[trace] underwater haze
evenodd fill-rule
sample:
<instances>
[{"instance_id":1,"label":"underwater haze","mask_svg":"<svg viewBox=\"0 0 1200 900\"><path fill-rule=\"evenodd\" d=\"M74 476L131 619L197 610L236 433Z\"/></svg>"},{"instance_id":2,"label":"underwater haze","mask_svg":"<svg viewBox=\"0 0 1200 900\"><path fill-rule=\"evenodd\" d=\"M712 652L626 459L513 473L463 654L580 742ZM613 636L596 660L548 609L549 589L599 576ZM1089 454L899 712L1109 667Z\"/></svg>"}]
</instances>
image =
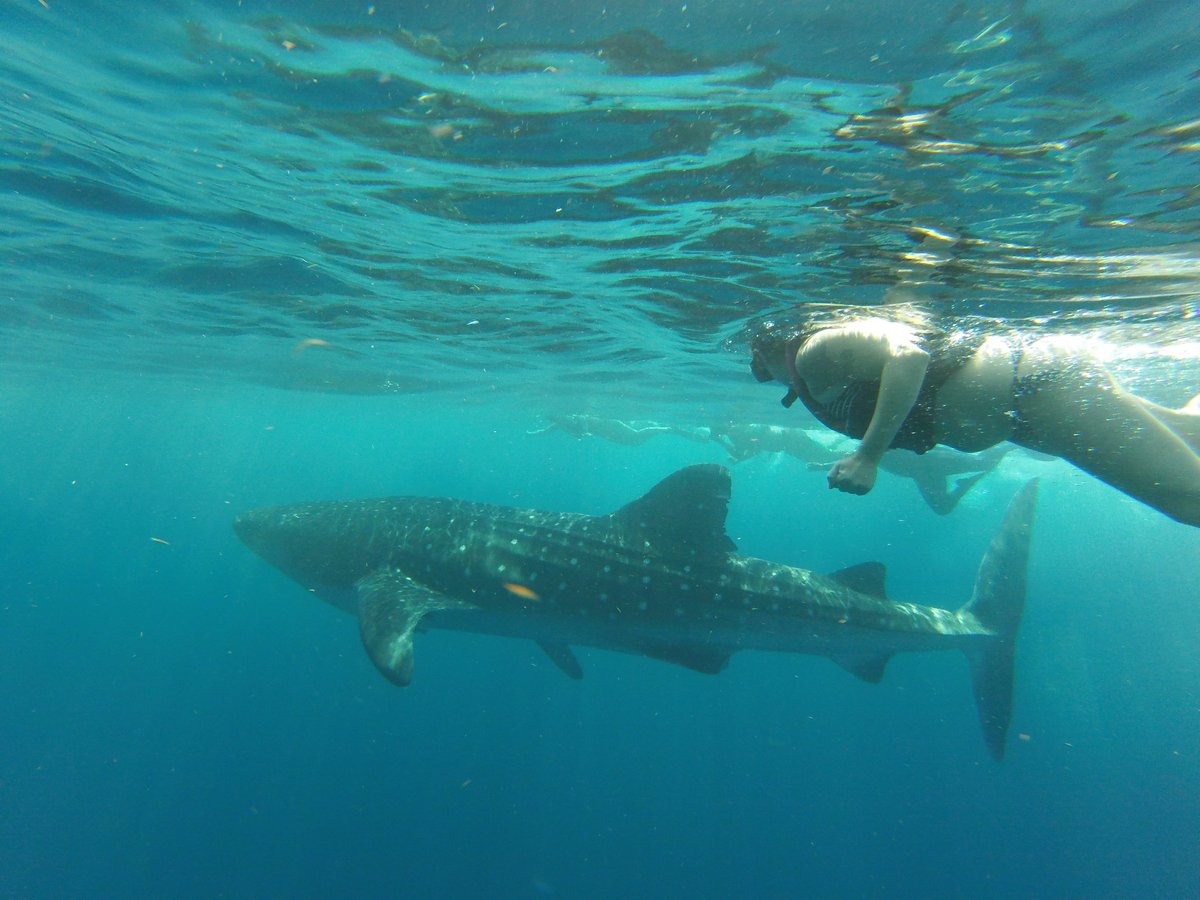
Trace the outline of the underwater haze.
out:
<instances>
[{"instance_id":1,"label":"underwater haze","mask_svg":"<svg viewBox=\"0 0 1200 900\"><path fill-rule=\"evenodd\" d=\"M904 289L947 311L1079 335L1140 395L1176 407L1200 391L1200 25L1191 0L820 2L445 0L439 3L0 0L0 878L2 897L973 898L978 897L1200 897L1200 530L1177 523L1062 462L1013 450L946 515L936 515L909 480L886 472L866 498L827 490L824 473L792 455L763 452L737 463L711 435L740 422L822 430L748 373L750 327L805 300L872 305ZM368 661L355 621L252 555L230 527L249 508L311 500L419 494L592 515L614 511L677 469L700 462L732 467L728 531L741 553L827 573L870 560L886 564L890 597L955 609L970 598L977 566L1011 499L1031 476L1041 481L1006 758L988 755L961 653L900 654L872 685L820 657L744 651L716 677L645 657L577 647L585 678L568 680L532 641L441 631L417 634L413 684L395 688ZM675 428L636 447L551 426L574 413Z\"/></svg>"}]
</instances>

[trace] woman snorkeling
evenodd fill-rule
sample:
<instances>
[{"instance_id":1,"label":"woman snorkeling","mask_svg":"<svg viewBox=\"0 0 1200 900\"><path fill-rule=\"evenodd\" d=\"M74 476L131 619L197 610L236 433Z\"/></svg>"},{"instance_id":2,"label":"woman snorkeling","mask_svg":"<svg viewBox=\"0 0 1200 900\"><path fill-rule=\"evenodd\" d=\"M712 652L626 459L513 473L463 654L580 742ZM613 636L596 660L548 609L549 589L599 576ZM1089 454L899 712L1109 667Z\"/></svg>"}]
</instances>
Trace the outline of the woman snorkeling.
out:
<instances>
[{"instance_id":1,"label":"woman snorkeling","mask_svg":"<svg viewBox=\"0 0 1200 900\"><path fill-rule=\"evenodd\" d=\"M989 333L939 321L911 305L865 308L805 304L798 324L763 323L752 339L752 372L759 381L777 380L789 386L785 407L799 399L824 425L860 441L857 451L831 466L829 487L861 495L872 489L881 457L891 447L923 453L938 444L973 453L1007 440L1035 451L1055 455L1182 523L1200 527L1200 395L1178 411L1152 403L1124 390L1080 340L1063 335L1035 335L1015 329Z\"/></svg>"}]
</instances>

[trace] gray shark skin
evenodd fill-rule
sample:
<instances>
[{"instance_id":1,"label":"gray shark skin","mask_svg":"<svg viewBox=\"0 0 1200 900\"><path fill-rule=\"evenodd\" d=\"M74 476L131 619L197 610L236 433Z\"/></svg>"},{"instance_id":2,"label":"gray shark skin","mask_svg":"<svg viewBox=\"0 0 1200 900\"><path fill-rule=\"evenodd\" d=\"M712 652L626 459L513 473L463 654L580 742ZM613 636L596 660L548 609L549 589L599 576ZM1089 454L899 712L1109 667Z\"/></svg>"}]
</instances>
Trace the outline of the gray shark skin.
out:
<instances>
[{"instance_id":1,"label":"gray shark skin","mask_svg":"<svg viewBox=\"0 0 1200 900\"><path fill-rule=\"evenodd\" d=\"M651 656L706 673L719 673L737 649L772 650L824 655L866 681L879 682L889 657L899 652L959 649L967 654L985 742L994 757L1003 757L1013 694L1014 647L1025 598L1026 569L1037 487L1034 479L1017 494L982 560L971 599L957 610L890 600L885 596L883 564L870 562L827 575L738 554L724 530L731 483L729 471L720 465L696 465L675 472L641 497L609 515L594 516L504 507L443 498L407 497L306 503L257 509L237 517L233 529L251 550L306 588L357 617L365 650L380 672L401 687L411 682L414 631L442 628L535 640L564 673L576 679L583 675L571 644Z\"/></svg>"}]
</instances>

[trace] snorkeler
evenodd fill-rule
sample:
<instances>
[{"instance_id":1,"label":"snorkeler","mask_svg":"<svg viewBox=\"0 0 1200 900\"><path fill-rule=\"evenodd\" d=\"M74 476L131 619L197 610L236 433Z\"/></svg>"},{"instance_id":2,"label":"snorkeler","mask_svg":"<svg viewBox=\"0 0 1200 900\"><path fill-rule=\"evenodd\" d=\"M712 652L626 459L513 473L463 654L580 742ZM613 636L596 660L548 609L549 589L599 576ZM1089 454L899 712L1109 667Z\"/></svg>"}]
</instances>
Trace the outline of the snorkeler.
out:
<instances>
[{"instance_id":1,"label":"snorkeler","mask_svg":"<svg viewBox=\"0 0 1200 900\"><path fill-rule=\"evenodd\" d=\"M1012 445L998 445L976 454L968 454L938 446L921 455L906 450L893 450L885 453L880 462L880 467L895 475L913 480L926 504L938 515L948 515L977 483L995 468L1012 449ZM954 478L954 488L949 487L950 478Z\"/></svg>"},{"instance_id":2,"label":"snorkeler","mask_svg":"<svg viewBox=\"0 0 1200 900\"><path fill-rule=\"evenodd\" d=\"M842 455L813 438L804 429L757 423L731 423L725 426L711 429L711 440L724 448L733 462L742 462L761 453L786 453L811 465L825 467L837 461Z\"/></svg>"},{"instance_id":3,"label":"snorkeler","mask_svg":"<svg viewBox=\"0 0 1200 900\"><path fill-rule=\"evenodd\" d=\"M1179 522L1200 527L1200 395L1179 410L1162 407L1124 390L1080 341L1064 336L1039 336L1015 330L990 334L937 323L931 316L912 306L860 308L805 304L805 316L796 325L763 324L752 340L752 372L759 381L777 380L788 385L785 407L799 399L824 425L861 442L855 452L834 464L828 474L829 487L861 495L872 490L883 453L893 447L924 453L939 444L974 453L1005 441L1061 458Z\"/></svg>"},{"instance_id":4,"label":"snorkeler","mask_svg":"<svg viewBox=\"0 0 1200 900\"><path fill-rule=\"evenodd\" d=\"M546 426L526 432L530 434L542 434L557 429L578 438L589 437L598 437L626 445L637 446L657 436L674 435L703 443L710 439L710 430L702 428L684 428L652 422L632 420L628 422L622 420L606 418L584 414L569 414L552 418Z\"/></svg>"},{"instance_id":5,"label":"snorkeler","mask_svg":"<svg viewBox=\"0 0 1200 900\"><path fill-rule=\"evenodd\" d=\"M938 446L921 456L906 450L890 450L880 459L880 467L894 475L912 480L929 507L938 515L948 515L975 485L998 465L1014 447L1005 443L976 454L968 454ZM724 447L733 462L740 463L760 453L785 453L807 463L810 470L825 471L846 455L837 448L828 446L810 435L805 429L753 423L738 423L713 429L712 441Z\"/></svg>"}]
</instances>

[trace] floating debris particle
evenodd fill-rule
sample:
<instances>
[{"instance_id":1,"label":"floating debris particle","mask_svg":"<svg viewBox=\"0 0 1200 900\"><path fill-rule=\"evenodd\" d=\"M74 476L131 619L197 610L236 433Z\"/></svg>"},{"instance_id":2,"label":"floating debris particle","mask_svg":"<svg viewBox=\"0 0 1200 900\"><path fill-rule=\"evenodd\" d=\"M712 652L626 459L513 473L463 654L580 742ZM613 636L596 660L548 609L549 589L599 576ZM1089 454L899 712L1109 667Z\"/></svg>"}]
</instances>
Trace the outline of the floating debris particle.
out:
<instances>
[{"instance_id":1,"label":"floating debris particle","mask_svg":"<svg viewBox=\"0 0 1200 900\"><path fill-rule=\"evenodd\" d=\"M293 348L293 352L299 352L311 347L331 347L330 343L324 339L314 338L299 341Z\"/></svg>"}]
</instances>

